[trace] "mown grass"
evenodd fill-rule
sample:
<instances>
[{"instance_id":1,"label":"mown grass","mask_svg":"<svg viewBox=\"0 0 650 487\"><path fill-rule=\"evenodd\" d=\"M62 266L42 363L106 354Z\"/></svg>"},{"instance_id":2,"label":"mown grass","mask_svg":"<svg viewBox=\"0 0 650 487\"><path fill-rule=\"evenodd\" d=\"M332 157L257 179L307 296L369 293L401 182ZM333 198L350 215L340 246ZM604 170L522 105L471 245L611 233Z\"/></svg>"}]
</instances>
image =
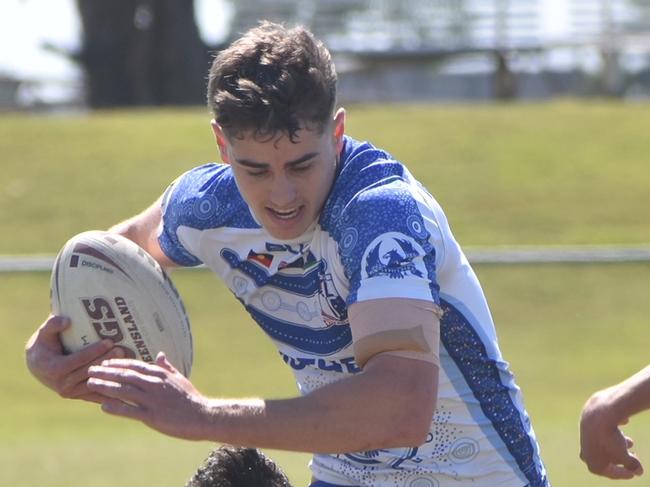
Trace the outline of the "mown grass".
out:
<instances>
[{"instance_id":1,"label":"mown grass","mask_svg":"<svg viewBox=\"0 0 650 487\"><path fill-rule=\"evenodd\" d=\"M648 162L650 112L645 105L562 102L553 104L462 106L353 106L348 112L348 133L384 148L407 164L444 206L458 238L466 245L493 245L638 244L650 241L650 213L638 210L647 206L650 177ZM219 159L204 110L147 110L131 112L113 111L67 118L22 116L0 117L0 153L3 161L0 182L0 224L5 231L0 243L0 253L55 252L70 235L89 228L103 228L127 217L154 201L174 177L194 165Z\"/></svg>"},{"instance_id":2,"label":"mown grass","mask_svg":"<svg viewBox=\"0 0 650 487\"><path fill-rule=\"evenodd\" d=\"M444 206L458 238L465 245L649 244L650 170L647 166L647 106L564 102L534 105L420 107L416 106L351 107L347 132L381 145L406 162ZM577 458L577 419L581 405L591 392L621 379L647 364L647 327L650 314L650 264L478 266L477 271L490 302L505 357L511 362L533 421L554 486L608 486L611 482L591 476ZM167 110L163 111L108 112L70 118L0 117L0 223L4 229L0 253L55 252L71 234L90 228L104 228L149 204L180 171L217 157L204 110ZM62 400L38 384L25 369L22 349L26 339L45 316L48 306L48 273L0 274L0 350L4 372L0 385L0 485L99 486L151 484L165 486L182 486L213 445L166 438L136 423L105 416L93 405ZM283 397L296 394L292 377L268 341L221 284L206 271L178 271L173 276L187 304L192 321L196 349L193 381L209 395ZM271 451L271 455L288 471L295 485L306 485L308 455ZM650 464L650 415L639 415L625 430L637 440L637 452ZM650 485L643 477L628 485Z\"/></svg>"},{"instance_id":3,"label":"mown grass","mask_svg":"<svg viewBox=\"0 0 650 487\"><path fill-rule=\"evenodd\" d=\"M619 264L615 265L582 265L478 266L477 271L490 301L499 332L502 351L513 367L534 425L553 484L561 487L584 486L604 487L611 484L588 473L578 459L577 417L583 402L593 390L614 383L647 363L647 325L650 314L650 265ZM104 416L96 406L59 399L31 378L23 365L22 344L41 319L47 304L48 277L45 273L0 275L0 295L4 296L0 312L0 350L5 370L0 398L0 454L5 468L0 469L0 485L112 486L117 478L125 486L147 483L164 486L182 486L210 449L211 444L187 442L164 437L136 423ZM196 358L192 381L209 395L283 397L295 394L294 381L266 339L220 283L206 271L179 271L173 276L188 305L196 346ZM298 485L306 485L309 475L306 467L308 455L269 451ZM633 419L626 431L636 440L638 453L650 463L650 423L646 414ZM629 485L648 485L645 478Z\"/></svg>"}]
</instances>

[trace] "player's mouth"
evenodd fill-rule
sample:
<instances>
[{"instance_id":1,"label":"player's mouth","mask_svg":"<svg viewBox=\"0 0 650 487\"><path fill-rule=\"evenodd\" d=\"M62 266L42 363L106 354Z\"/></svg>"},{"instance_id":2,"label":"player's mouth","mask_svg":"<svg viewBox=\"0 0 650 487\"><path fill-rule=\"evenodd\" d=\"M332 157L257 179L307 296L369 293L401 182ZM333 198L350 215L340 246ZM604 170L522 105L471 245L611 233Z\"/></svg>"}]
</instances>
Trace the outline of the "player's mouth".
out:
<instances>
[{"instance_id":1,"label":"player's mouth","mask_svg":"<svg viewBox=\"0 0 650 487\"><path fill-rule=\"evenodd\" d=\"M304 206L300 206L284 210L280 210L268 207L266 208L270 215L275 219L285 222L289 222L297 218L301 214Z\"/></svg>"}]
</instances>

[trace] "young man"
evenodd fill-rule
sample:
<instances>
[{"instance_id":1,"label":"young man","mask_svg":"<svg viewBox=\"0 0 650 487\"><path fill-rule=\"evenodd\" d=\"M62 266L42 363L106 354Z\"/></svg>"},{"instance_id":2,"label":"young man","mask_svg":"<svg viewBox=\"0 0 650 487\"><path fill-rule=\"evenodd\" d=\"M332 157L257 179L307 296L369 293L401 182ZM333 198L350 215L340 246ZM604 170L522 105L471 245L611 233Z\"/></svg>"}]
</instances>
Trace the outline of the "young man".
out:
<instances>
[{"instance_id":1,"label":"young man","mask_svg":"<svg viewBox=\"0 0 650 487\"><path fill-rule=\"evenodd\" d=\"M640 461L629 449L633 446L632 440L624 435L618 427L627 423L630 417L644 410L650 409L650 367L647 367L618 384L594 393L585 404L582 411L580 425L581 458L592 473L615 479L629 479L643 474L644 470Z\"/></svg>"},{"instance_id":2,"label":"young man","mask_svg":"<svg viewBox=\"0 0 650 487\"><path fill-rule=\"evenodd\" d=\"M257 449L224 445L213 450L185 487L292 487L286 476L279 466Z\"/></svg>"},{"instance_id":3,"label":"young man","mask_svg":"<svg viewBox=\"0 0 650 487\"><path fill-rule=\"evenodd\" d=\"M177 179L151 208L113 228L148 250L164 267L206 265L223 279L257 324L268 334L297 379L301 396L282 400L210 398L201 393L161 355L154 365L116 358L109 344L97 344L70 356L62 356L56 334L67 325L60 317L50 318L28 344L28 363L35 376L64 396L100 402L106 412L136 419L164 433L182 438L316 453L310 465L316 486L547 486L546 474L520 393L498 347L494 327L480 284L454 238L441 208L405 167L382 150L344 136L345 112L336 108L336 75L328 50L307 31L266 23L248 32L216 57L211 70L207 96L214 115L212 126L224 164L210 164L194 168Z\"/></svg>"}]
</instances>

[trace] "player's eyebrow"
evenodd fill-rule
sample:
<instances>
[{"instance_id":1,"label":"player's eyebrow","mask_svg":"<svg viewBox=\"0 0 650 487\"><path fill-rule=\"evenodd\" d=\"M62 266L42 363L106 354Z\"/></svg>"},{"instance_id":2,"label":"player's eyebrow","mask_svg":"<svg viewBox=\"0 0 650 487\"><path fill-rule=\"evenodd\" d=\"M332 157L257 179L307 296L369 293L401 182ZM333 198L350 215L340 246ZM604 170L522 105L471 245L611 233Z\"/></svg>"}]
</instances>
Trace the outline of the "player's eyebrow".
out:
<instances>
[{"instance_id":1,"label":"player's eyebrow","mask_svg":"<svg viewBox=\"0 0 650 487\"><path fill-rule=\"evenodd\" d=\"M254 169L261 169L268 168L270 164L265 162L259 162L247 159L239 158L234 159L238 164ZM293 166L298 165L311 159L317 156L319 152L310 152L296 159L285 162L284 166Z\"/></svg>"}]
</instances>

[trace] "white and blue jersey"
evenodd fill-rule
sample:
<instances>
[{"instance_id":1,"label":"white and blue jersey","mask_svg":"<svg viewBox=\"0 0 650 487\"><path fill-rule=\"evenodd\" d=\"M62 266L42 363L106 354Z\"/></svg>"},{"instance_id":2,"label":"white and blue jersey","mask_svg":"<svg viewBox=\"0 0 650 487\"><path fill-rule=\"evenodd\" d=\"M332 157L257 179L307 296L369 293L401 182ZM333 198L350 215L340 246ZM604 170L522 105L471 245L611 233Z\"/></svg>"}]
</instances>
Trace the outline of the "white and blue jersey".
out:
<instances>
[{"instance_id":1,"label":"white and blue jersey","mask_svg":"<svg viewBox=\"0 0 650 487\"><path fill-rule=\"evenodd\" d=\"M254 320L275 343L284 362L292 368L302 395L360 371L354 360L347 310L352 303L379 298L409 298L431 300L445 310L440 325L440 367L437 406L426 443L414 447L315 456L310 464L314 477L327 484L355 486L458 487L467 486L540 487L549 486L534 434L518 388L500 352L490 312L478 280L452 234L442 209L401 163L376 147L346 137L337 176L318 221L301 237L290 241L276 241L258 224L239 192L229 165L209 164L188 171L172 184L163 199L163 226L159 241L164 253L181 266L205 265L221 277Z\"/></svg>"}]
</instances>

